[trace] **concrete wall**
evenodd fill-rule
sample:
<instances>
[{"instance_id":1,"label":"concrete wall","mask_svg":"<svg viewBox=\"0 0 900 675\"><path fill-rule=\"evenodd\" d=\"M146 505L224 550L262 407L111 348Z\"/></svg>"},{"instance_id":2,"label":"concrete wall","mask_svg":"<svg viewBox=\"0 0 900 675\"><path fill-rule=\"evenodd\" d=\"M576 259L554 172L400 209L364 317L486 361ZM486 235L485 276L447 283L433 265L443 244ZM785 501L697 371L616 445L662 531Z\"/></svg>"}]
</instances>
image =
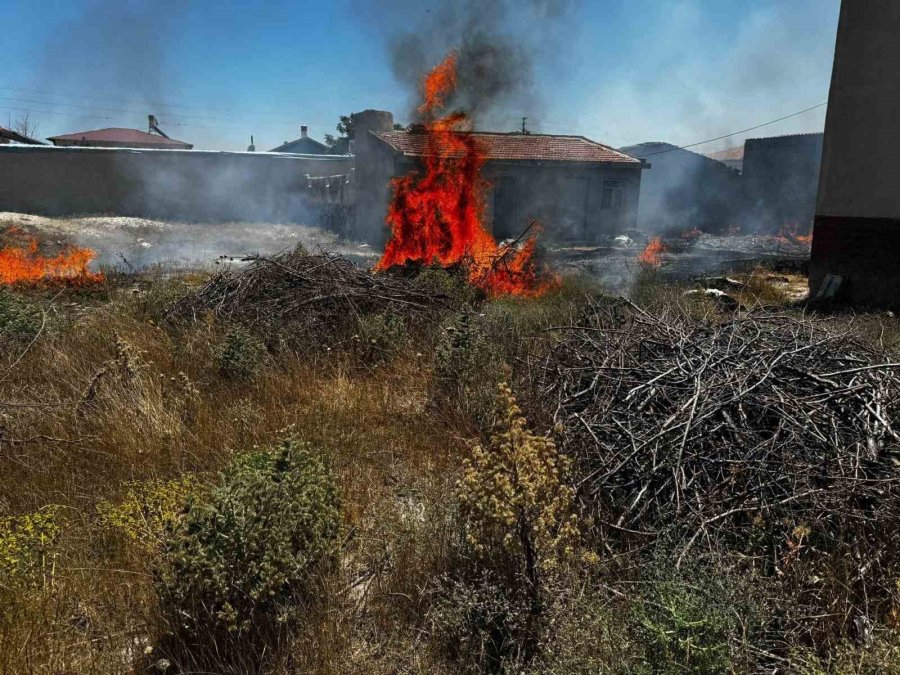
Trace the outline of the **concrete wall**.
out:
<instances>
[{"instance_id":1,"label":"concrete wall","mask_svg":"<svg viewBox=\"0 0 900 675\"><path fill-rule=\"evenodd\" d=\"M816 197L822 151L823 137L822 133L813 133L745 140L745 146L742 177L747 210L741 221L746 229L764 232L778 232L784 227L792 227L798 232L806 234L812 225L815 212Z\"/></svg>"},{"instance_id":2,"label":"concrete wall","mask_svg":"<svg viewBox=\"0 0 900 675\"><path fill-rule=\"evenodd\" d=\"M900 79L897 75L900 58L900 3L895 0L844 0L841 9L826 124L816 212L809 285L814 296L828 272L845 276L844 298L852 303L900 306L900 162Z\"/></svg>"},{"instance_id":3,"label":"concrete wall","mask_svg":"<svg viewBox=\"0 0 900 675\"><path fill-rule=\"evenodd\" d=\"M390 131L393 127L393 117L390 112L374 110L367 110L352 114L354 130L354 152L355 162L356 200L353 230L354 238L381 246L387 241L388 235L384 219L390 194L389 185L390 178L396 175L394 151L370 132Z\"/></svg>"},{"instance_id":4,"label":"concrete wall","mask_svg":"<svg viewBox=\"0 0 900 675\"><path fill-rule=\"evenodd\" d=\"M489 162L485 165L484 176L493 187L488 197L487 225L499 239L519 236L534 219L542 226L541 240L558 243L594 242L606 235L613 235L635 226L636 222L642 170L639 165L631 165L627 168L593 164L537 162ZM504 178L512 178L516 196L513 223L504 224L509 231L501 231L496 222L495 206L498 202L498 191ZM604 181L615 181L621 193L620 201L603 205Z\"/></svg>"},{"instance_id":5,"label":"concrete wall","mask_svg":"<svg viewBox=\"0 0 900 675\"><path fill-rule=\"evenodd\" d=\"M353 166L350 156L319 156L166 150L147 150L0 146L0 210L21 211L54 216L105 213L133 216L194 221L232 221L303 222L309 214L310 203L305 175L322 176L348 173Z\"/></svg>"}]
</instances>

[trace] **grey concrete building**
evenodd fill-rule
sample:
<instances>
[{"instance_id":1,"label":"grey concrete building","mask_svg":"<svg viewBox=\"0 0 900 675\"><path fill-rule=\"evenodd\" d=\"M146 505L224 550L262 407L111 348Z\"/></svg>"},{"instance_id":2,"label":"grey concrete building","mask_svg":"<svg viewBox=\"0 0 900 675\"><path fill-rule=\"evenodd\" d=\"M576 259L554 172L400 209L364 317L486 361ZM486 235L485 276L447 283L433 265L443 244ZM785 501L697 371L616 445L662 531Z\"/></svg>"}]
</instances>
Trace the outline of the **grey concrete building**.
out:
<instances>
[{"instance_id":1,"label":"grey concrete building","mask_svg":"<svg viewBox=\"0 0 900 675\"><path fill-rule=\"evenodd\" d=\"M487 159L482 174L492 186L488 200L487 225L497 239L518 237L534 219L541 223L545 240L561 243L590 242L635 226L643 163L627 154L581 136L537 134L470 132L476 134ZM424 131L393 129L393 118L390 112L368 110L353 115L355 135L356 222L355 236L380 244L386 239L385 218L389 197L389 180L395 176L406 175L418 165L428 149Z\"/></svg>"},{"instance_id":2,"label":"grey concrete building","mask_svg":"<svg viewBox=\"0 0 900 675\"><path fill-rule=\"evenodd\" d=\"M900 163L900 79L897 74L900 63L900 3L895 0L844 0L841 7L826 123L813 236L810 282L811 296L815 297L829 278L846 300L854 303L897 307L900 303Z\"/></svg>"},{"instance_id":3,"label":"grey concrete building","mask_svg":"<svg viewBox=\"0 0 900 675\"><path fill-rule=\"evenodd\" d=\"M619 149L623 152L646 161L650 167L641 179L641 190L637 219L638 227L647 232L675 232L698 228L706 232L720 232L737 223L742 210L741 181L738 173L721 162L665 142L648 142Z\"/></svg>"},{"instance_id":4,"label":"grey concrete building","mask_svg":"<svg viewBox=\"0 0 900 675\"><path fill-rule=\"evenodd\" d=\"M823 133L809 133L746 140L744 146L742 176L746 209L741 221L745 229L760 232L778 232L784 229L803 234L808 233L813 223L822 150Z\"/></svg>"}]
</instances>

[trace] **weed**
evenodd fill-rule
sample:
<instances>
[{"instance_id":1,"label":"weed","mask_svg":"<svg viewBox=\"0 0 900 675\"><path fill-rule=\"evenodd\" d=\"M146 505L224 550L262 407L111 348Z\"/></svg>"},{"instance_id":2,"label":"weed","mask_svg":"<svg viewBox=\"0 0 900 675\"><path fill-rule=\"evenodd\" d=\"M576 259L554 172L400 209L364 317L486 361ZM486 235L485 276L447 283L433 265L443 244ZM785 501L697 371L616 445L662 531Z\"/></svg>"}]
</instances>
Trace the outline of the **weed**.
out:
<instances>
[{"instance_id":1,"label":"weed","mask_svg":"<svg viewBox=\"0 0 900 675\"><path fill-rule=\"evenodd\" d=\"M254 375L260 369L266 353L265 344L245 328L235 326L230 329L215 350L214 357L219 373L226 377L236 379L245 379Z\"/></svg>"},{"instance_id":2,"label":"weed","mask_svg":"<svg viewBox=\"0 0 900 675\"><path fill-rule=\"evenodd\" d=\"M176 632L202 633L223 631L250 638L251 632L265 634L264 627L289 619L294 603L308 588L315 566L330 556L338 529L339 517L337 489L326 465L316 450L294 438L288 438L276 447L238 457L206 497L192 501L183 520L176 524L165 549L165 560L160 575L160 593L167 616Z\"/></svg>"}]
</instances>

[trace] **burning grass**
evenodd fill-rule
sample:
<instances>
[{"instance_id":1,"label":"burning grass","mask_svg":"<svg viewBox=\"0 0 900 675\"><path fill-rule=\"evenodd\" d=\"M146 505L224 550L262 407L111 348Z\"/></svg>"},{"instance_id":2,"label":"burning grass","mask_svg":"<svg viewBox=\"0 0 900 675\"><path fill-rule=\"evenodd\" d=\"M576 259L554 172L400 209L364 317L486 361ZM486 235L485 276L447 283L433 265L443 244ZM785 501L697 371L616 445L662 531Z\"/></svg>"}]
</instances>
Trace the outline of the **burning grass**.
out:
<instances>
[{"instance_id":1,"label":"burning grass","mask_svg":"<svg viewBox=\"0 0 900 675\"><path fill-rule=\"evenodd\" d=\"M29 238L23 245L9 244L0 249L0 285L23 284L59 283L76 286L96 284L104 280L102 273L90 271L89 266L96 256L92 250L75 246L67 246L54 256L40 253L37 239ZM3 238L7 240L20 239L23 233L15 228L8 228Z\"/></svg>"}]
</instances>

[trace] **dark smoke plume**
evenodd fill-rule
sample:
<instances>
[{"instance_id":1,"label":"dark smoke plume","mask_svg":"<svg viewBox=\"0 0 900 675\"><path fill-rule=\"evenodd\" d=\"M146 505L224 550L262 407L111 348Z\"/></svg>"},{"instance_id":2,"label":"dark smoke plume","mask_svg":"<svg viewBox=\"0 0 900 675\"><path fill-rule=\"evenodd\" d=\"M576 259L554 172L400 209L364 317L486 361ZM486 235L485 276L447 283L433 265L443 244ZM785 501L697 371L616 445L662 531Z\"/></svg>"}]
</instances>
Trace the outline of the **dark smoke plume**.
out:
<instances>
[{"instance_id":1,"label":"dark smoke plume","mask_svg":"<svg viewBox=\"0 0 900 675\"><path fill-rule=\"evenodd\" d=\"M458 55L458 89L447 103L447 109L462 109L471 116L479 127L508 127L524 114L533 119L541 113L540 75L552 69L565 54L564 37L574 29L571 25L579 0L501 0L486 2L476 0L444 1L423 10L401 0L380 2L382 26L386 17L405 19L392 29L388 18L388 46L394 75L410 92L409 119L417 119L416 106L420 98L420 85L423 75L454 48Z\"/></svg>"}]
</instances>

